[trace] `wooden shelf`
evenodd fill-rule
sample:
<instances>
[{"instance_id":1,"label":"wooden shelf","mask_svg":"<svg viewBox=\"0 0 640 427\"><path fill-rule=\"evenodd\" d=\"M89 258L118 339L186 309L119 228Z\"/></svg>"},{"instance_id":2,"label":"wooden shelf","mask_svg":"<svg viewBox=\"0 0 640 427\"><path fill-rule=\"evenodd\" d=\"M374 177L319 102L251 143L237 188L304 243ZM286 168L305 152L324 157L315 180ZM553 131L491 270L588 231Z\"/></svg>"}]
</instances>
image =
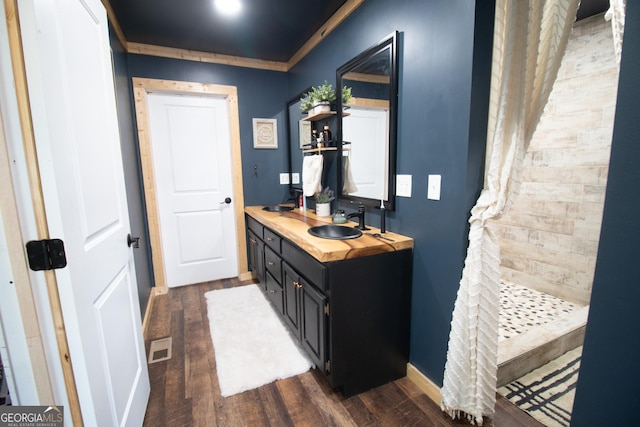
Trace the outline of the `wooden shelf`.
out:
<instances>
[{"instance_id":1,"label":"wooden shelf","mask_svg":"<svg viewBox=\"0 0 640 427\"><path fill-rule=\"evenodd\" d=\"M328 112L322 112L311 115L310 115L300 120L307 121L316 121L333 116L334 116L338 113L335 111L330 111Z\"/></svg>"},{"instance_id":2,"label":"wooden shelf","mask_svg":"<svg viewBox=\"0 0 640 427\"><path fill-rule=\"evenodd\" d=\"M307 149L303 150L303 153L318 153L326 151L337 151L337 147L330 147L332 146L328 147L316 148L311 149Z\"/></svg>"},{"instance_id":3,"label":"wooden shelf","mask_svg":"<svg viewBox=\"0 0 640 427\"><path fill-rule=\"evenodd\" d=\"M303 121L318 121L329 117L336 116L338 112L334 111L331 111L327 112L322 112L307 116L301 119ZM345 117L350 115L351 114L343 110L342 116Z\"/></svg>"}]
</instances>

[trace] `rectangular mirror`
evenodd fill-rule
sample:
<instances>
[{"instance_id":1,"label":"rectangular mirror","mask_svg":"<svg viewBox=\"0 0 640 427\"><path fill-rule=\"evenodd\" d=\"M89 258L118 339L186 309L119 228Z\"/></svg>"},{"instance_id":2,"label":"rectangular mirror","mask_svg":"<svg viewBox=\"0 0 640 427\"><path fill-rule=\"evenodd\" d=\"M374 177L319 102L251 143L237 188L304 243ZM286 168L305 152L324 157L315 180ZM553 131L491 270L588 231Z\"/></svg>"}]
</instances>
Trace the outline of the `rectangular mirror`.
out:
<instances>
[{"instance_id":1,"label":"rectangular mirror","mask_svg":"<svg viewBox=\"0 0 640 427\"><path fill-rule=\"evenodd\" d=\"M290 176L289 183L290 194L293 196L296 189L302 190L302 183L293 184L292 174L297 173L301 180L302 175L302 154L301 150L303 145L308 145L311 141L311 122L301 120L308 115L300 109L300 99L303 95L311 90L311 86L292 98L287 104L287 121L289 141L288 147L289 163L289 172Z\"/></svg>"},{"instance_id":2,"label":"rectangular mirror","mask_svg":"<svg viewBox=\"0 0 640 427\"><path fill-rule=\"evenodd\" d=\"M337 138L341 163L338 168L338 196L340 200L378 208L383 200L386 209L391 210L395 209L395 180L396 168L398 61L397 46L399 33L395 32L379 43L363 52L339 68L336 77L336 88L341 89L345 87L351 88L352 98L348 104L343 105L342 96L338 96Z\"/></svg>"}]
</instances>

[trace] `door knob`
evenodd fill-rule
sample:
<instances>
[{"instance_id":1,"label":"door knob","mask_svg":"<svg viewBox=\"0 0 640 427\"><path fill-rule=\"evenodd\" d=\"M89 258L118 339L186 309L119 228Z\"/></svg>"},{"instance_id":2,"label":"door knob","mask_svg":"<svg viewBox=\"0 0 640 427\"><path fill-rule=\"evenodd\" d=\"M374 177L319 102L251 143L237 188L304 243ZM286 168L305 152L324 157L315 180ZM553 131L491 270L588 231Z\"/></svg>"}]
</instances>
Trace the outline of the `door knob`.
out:
<instances>
[{"instance_id":1,"label":"door knob","mask_svg":"<svg viewBox=\"0 0 640 427\"><path fill-rule=\"evenodd\" d=\"M230 204L232 200L230 197L226 197L223 202L220 202L221 206L223 204Z\"/></svg>"},{"instance_id":2,"label":"door knob","mask_svg":"<svg viewBox=\"0 0 640 427\"><path fill-rule=\"evenodd\" d=\"M130 233L127 236L127 243L128 247L131 247L133 245L134 248L139 248L139 245L140 237L132 237Z\"/></svg>"}]
</instances>

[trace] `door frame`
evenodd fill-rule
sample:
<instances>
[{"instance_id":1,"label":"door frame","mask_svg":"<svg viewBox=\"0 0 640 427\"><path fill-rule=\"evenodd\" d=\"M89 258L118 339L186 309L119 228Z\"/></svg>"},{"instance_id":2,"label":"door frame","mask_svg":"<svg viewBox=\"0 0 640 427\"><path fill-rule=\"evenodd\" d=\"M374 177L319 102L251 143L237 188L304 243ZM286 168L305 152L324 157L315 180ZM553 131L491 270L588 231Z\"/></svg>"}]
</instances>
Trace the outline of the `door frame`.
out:
<instances>
[{"instance_id":1,"label":"door frame","mask_svg":"<svg viewBox=\"0 0 640 427\"><path fill-rule=\"evenodd\" d=\"M168 80L132 77L138 139L150 242L155 283L154 295L164 294L168 292L161 240L156 187L151 150L152 146L150 134L148 106L148 94L153 93L176 94L185 94L222 97L227 100L229 111L229 125L231 144L232 176L234 208L236 227L238 271L239 280L251 279L251 274L248 270L244 212L244 198L242 176L241 147L237 88L233 86Z\"/></svg>"},{"instance_id":2,"label":"door frame","mask_svg":"<svg viewBox=\"0 0 640 427\"><path fill-rule=\"evenodd\" d=\"M19 301L21 318L29 348L30 362L33 372L37 394L41 404L53 403L54 385L56 381L46 359L55 355L47 352L43 337L47 332L39 327L38 315L43 315L38 310L33 290L29 292L35 284L45 284L47 297L51 312L51 319L42 320L52 323L65 392L69 410L73 425L83 426L83 422L79 398L76 385L59 294L57 279L54 270L46 270L35 276L28 272L23 236L16 230L24 231L21 221L17 196L19 192L24 199L22 207L27 215L32 215L37 239L49 239L49 231L41 183L40 170L36 149L36 145L23 46L22 19L30 23L33 18L28 12L25 18L21 18L18 0L6 0L2 9L5 13L11 70L15 88L15 111L19 123L22 145L13 144L5 138L5 126L3 122L0 149L8 150L9 144L23 156L28 182L27 188L19 189L17 183L12 180L5 182L12 189L3 197L2 210L3 219L14 233L7 241L9 252L9 260L15 279L20 280L19 285L21 291L16 293ZM5 163L9 160L4 152L0 163ZM19 394L23 389L16 384ZM12 110L14 106L7 106L8 110Z\"/></svg>"},{"instance_id":3,"label":"door frame","mask_svg":"<svg viewBox=\"0 0 640 427\"><path fill-rule=\"evenodd\" d=\"M46 360L47 358L43 334L38 321L38 312L24 252L24 241L14 183L11 173L11 164L3 120L0 115L0 181L6 185L4 191L0 193L0 220L4 234L4 242L0 242L0 246L4 246L6 252L0 254L3 258L0 263L9 267L5 277L15 286L10 286L5 290L11 295L3 295L7 300L17 302L18 307L15 312L3 312L0 306L0 315L6 326L17 332L11 337L0 330L0 344L5 342L8 350L6 355L28 360L22 365L30 367L31 372L14 372L14 366L20 362L4 359L5 371L10 369L14 387L19 397L25 395L37 402L55 402L54 395ZM16 403L21 404L20 400L16 399ZM15 391L9 387L11 393Z\"/></svg>"}]
</instances>

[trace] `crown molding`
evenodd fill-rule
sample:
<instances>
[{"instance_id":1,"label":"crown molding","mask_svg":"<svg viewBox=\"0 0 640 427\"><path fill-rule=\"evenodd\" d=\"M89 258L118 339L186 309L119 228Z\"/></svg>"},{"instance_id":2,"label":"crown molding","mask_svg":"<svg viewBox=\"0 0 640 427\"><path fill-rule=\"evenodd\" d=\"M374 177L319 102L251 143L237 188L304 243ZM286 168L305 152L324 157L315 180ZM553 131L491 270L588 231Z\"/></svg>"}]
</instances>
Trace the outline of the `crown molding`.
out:
<instances>
[{"instance_id":1,"label":"crown molding","mask_svg":"<svg viewBox=\"0 0 640 427\"><path fill-rule=\"evenodd\" d=\"M154 56L208 63L214 63L233 66L284 72L288 71L286 63L282 62L270 61L251 58L241 57L198 51L175 48L138 43L128 42L127 49L128 53Z\"/></svg>"},{"instance_id":2,"label":"crown molding","mask_svg":"<svg viewBox=\"0 0 640 427\"><path fill-rule=\"evenodd\" d=\"M227 55L210 52L206 52L146 44L129 42L126 38L120 26L109 0L101 0L106 10L108 18L119 41L127 53L139 54L191 61L220 64L234 66L283 72L287 72L317 46L330 33L359 7L366 0L349 0L329 18L325 24L286 62L272 61Z\"/></svg>"},{"instance_id":3,"label":"crown molding","mask_svg":"<svg viewBox=\"0 0 640 427\"><path fill-rule=\"evenodd\" d=\"M291 69L321 42L336 28L362 4L366 0L347 0L347 2L331 16L323 26L291 57L287 63L287 71Z\"/></svg>"}]
</instances>

